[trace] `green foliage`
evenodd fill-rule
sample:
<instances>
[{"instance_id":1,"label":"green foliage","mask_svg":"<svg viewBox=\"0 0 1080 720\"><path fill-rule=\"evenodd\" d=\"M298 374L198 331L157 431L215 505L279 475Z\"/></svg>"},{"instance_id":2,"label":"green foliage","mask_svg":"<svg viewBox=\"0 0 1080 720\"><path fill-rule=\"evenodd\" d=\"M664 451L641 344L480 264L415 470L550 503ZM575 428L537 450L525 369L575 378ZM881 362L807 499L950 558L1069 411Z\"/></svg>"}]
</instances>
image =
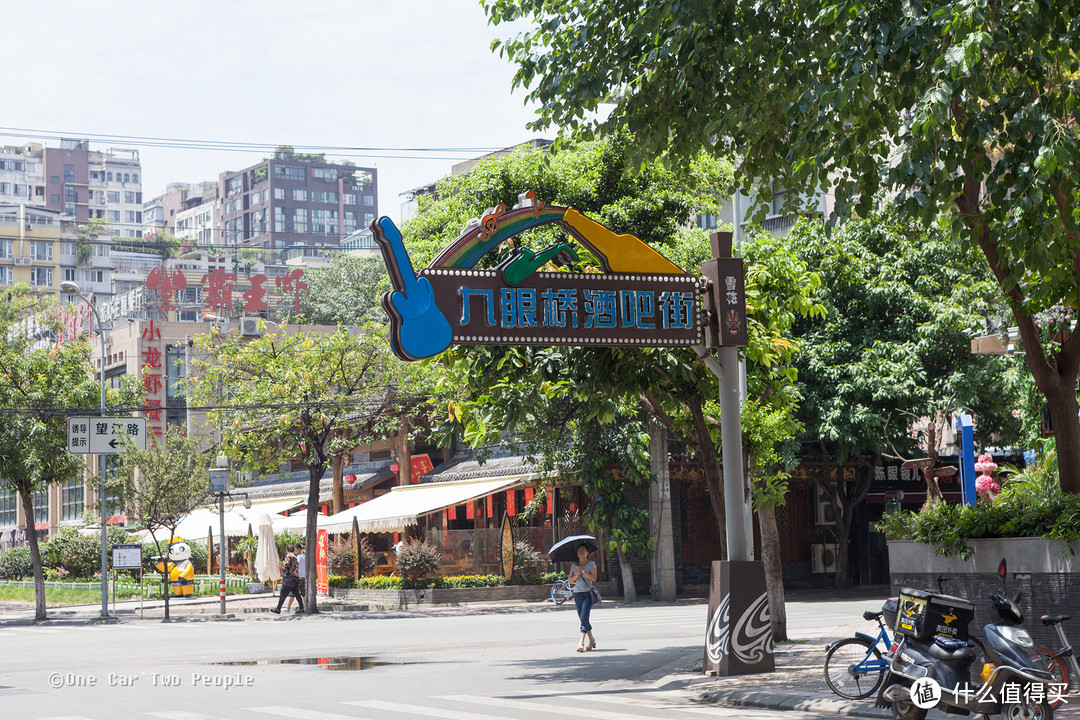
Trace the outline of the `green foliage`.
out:
<instances>
[{"instance_id":1,"label":"green foliage","mask_svg":"<svg viewBox=\"0 0 1080 720\"><path fill-rule=\"evenodd\" d=\"M969 558L974 550L965 540L981 538L1016 537L1042 537L1060 539L1072 544L1080 538L1080 495L1063 493L1058 481L1057 460L1053 439L1042 444L1035 462L1022 470L1009 467L1003 468L1005 476L1001 480L1001 491L992 501L981 500L973 506L945 503L927 507L918 512L897 512L886 514L877 527L893 540L912 540L936 546L939 554Z\"/></svg>"},{"instance_id":2,"label":"green foliage","mask_svg":"<svg viewBox=\"0 0 1080 720\"><path fill-rule=\"evenodd\" d=\"M390 289L388 275L381 257L357 257L345 254L336 254L329 267L308 270L304 281L308 283L308 291L301 299L300 317L309 323L358 327L370 323L385 324L387 319L381 304L382 293Z\"/></svg>"},{"instance_id":3,"label":"green foliage","mask_svg":"<svg viewBox=\"0 0 1080 720\"><path fill-rule=\"evenodd\" d=\"M1054 417L1055 434L1068 458L1060 479L1069 492L1080 492L1080 427L1076 423L1076 382L1080 366L1080 326L1071 322L1058 347L1043 349L1033 315L1056 306L1077 307L1080 245L1080 126L1077 122L1080 28L1078 3L852 3L845 1L773 3L655 3L644 6L619 0L484 0L491 22L527 24L518 34L492 46L519 66L513 84L524 86L539 109L534 128L559 127L580 138L630 129L641 157L692 158L707 147L719 157L738 155L737 184L756 199L756 217L763 218L781 187L786 213L813 206L824 188L835 202L830 222L843 223L854 215L866 217L883 197L906 218L928 227L940 222L953 238L982 254L1023 338L1028 366ZM899 377L914 359L880 349L866 360ZM851 418L855 433L882 435L875 413L862 417L857 406Z\"/></svg>"},{"instance_id":4,"label":"green foliage","mask_svg":"<svg viewBox=\"0 0 1080 720\"><path fill-rule=\"evenodd\" d=\"M349 589L355 587L355 581L350 577L339 575L330 574L328 578L328 585L330 588Z\"/></svg>"},{"instance_id":5,"label":"green foliage","mask_svg":"<svg viewBox=\"0 0 1080 720\"><path fill-rule=\"evenodd\" d=\"M838 461L890 451L889 438L901 451L914 449L912 426L917 417L932 417L936 411L965 407L978 414L978 442L1008 443L1017 439L1018 423L1011 413L1014 403L1006 370L1013 361L995 356L974 355L970 350L970 331L984 324L984 316L998 310L994 285L980 256L953 243L939 230L923 230L886 212L865 220L853 219L828 236L820 223L802 222L787 237L805 261L822 275L822 288L816 298L827 308L822 320L802 320L795 327L801 342L796 357L803 397L800 418L807 426L807 440L824 442L831 457Z\"/></svg>"},{"instance_id":6,"label":"green foliage","mask_svg":"<svg viewBox=\"0 0 1080 720\"><path fill-rule=\"evenodd\" d=\"M284 557L287 551L287 546L291 544L295 546L297 545L304 546L304 536L301 534L288 529L285 529L275 534L275 545L278 551L279 557Z\"/></svg>"},{"instance_id":7,"label":"green foliage","mask_svg":"<svg viewBox=\"0 0 1080 720\"><path fill-rule=\"evenodd\" d=\"M533 571L537 563L543 559L543 555L539 552L526 540L519 540L514 543L513 552L513 576L511 582L516 584L521 582L521 578L527 575L535 575Z\"/></svg>"},{"instance_id":8,"label":"green foliage","mask_svg":"<svg viewBox=\"0 0 1080 720\"><path fill-rule=\"evenodd\" d=\"M237 553L246 556L250 554L253 560L258 551L259 543L259 537L255 535L243 537L230 543L232 550ZM280 556L284 557L284 551Z\"/></svg>"},{"instance_id":9,"label":"green foliage","mask_svg":"<svg viewBox=\"0 0 1080 720\"><path fill-rule=\"evenodd\" d=\"M406 541L397 555L395 567L396 572L410 580L418 580L429 574L438 572L441 565L441 555L433 545L419 540L412 539Z\"/></svg>"},{"instance_id":10,"label":"green foliage","mask_svg":"<svg viewBox=\"0 0 1080 720\"><path fill-rule=\"evenodd\" d=\"M101 565L101 543L99 534L87 535L72 527L62 527L52 534L49 540L43 547L42 559L44 567L55 569L63 567L70 573L71 578L92 578L100 573Z\"/></svg>"},{"instance_id":11,"label":"green foliage","mask_svg":"<svg viewBox=\"0 0 1080 720\"><path fill-rule=\"evenodd\" d=\"M438 589L484 587L499 587L505 585L505 578L498 575L466 575L458 576L441 577L426 579L413 579L395 576L380 576L364 577L355 582L348 578L343 578L340 582L344 583L339 587L355 587L359 589L391 590L412 589Z\"/></svg>"},{"instance_id":12,"label":"green foliage","mask_svg":"<svg viewBox=\"0 0 1080 720\"><path fill-rule=\"evenodd\" d=\"M328 557L329 573L352 576L355 570L355 544L351 537L338 536L330 542L328 549ZM375 566L376 558L375 553L367 539L363 538L360 545L362 561L362 566L367 573Z\"/></svg>"},{"instance_id":13,"label":"green foliage","mask_svg":"<svg viewBox=\"0 0 1080 720\"><path fill-rule=\"evenodd\" d=\"M19 580L34 575L30 546L19 546L10 548L0 554L0 579Z\"/></svg>"}]
</instances>

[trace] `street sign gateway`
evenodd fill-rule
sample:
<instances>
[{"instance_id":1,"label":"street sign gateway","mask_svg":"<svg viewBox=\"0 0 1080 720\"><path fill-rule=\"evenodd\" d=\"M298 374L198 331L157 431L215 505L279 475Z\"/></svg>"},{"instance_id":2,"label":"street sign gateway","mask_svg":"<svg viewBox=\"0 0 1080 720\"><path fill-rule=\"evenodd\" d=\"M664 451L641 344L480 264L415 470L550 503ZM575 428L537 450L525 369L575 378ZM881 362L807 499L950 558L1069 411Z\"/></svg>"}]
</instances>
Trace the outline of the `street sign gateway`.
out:
<instances>
[{"instance_id":1,"label":"street sign gateway","mask_svg":"<svg viewBox=\"0 0 1080 720\"><path fill-rule=\"evenodd\" d=\"M123 454L126 445L125 438L133 442L137 449L146 450L146 419L133 417L70 417L68 421L68 452L80 454Z\"/></svg>"}]
</instances>

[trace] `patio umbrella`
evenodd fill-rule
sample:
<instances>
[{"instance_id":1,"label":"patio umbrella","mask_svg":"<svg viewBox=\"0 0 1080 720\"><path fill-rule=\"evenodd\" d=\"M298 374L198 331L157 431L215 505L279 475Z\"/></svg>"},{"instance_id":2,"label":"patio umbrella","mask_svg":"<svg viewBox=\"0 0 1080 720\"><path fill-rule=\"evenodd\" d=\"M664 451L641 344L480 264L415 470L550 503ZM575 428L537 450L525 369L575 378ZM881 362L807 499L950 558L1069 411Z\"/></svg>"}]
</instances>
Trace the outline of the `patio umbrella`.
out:
<instances>
[{"instance_id":1,"label":"patio umbrella","mask_svg":"<svg viewBox=\"0 0 1080 720\"><path fill-rule=\"evenodd\" d=\"M566 538L552 546L548 552L550 560L555 563L562 562L575 562L577 559L577 547L582 544L585 544L590 553L598 550L599 546L596 538L588 535L579 535Z\"/></svg>"},{"instance_id":2,"label":"patio umbrella","mask_svg":"<svg viewBox=\"0 0 1080 720\"><path fill-rule=\"evenodd\" d=\"M259 542L255 560L255 572L259 579L265 582L275 582L281 578L280 561L276 545L272 521L268 513L263 513L259 521Z\"/></svg>"}]
</instances>

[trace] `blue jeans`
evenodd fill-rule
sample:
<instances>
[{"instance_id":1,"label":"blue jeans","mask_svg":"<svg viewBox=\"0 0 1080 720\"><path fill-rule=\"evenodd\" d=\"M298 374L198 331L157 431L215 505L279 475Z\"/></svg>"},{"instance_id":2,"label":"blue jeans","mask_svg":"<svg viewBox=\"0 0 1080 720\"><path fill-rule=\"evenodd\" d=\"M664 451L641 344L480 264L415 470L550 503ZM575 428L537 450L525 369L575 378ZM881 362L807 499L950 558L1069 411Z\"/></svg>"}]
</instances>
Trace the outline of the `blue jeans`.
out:
<instances>
[{"instance_id":1,"label":"blue jeans","mask_svg":"<svg viewBox=\"0 0 1080 720\"><path fill-rule=\"evenodd\" d=\"M591 590L584 592L575 592L574 595L575 604L580 621L580 632L584 633L593 630L590 621L590 614L593 603L592 599Z\"/></svg>"}]
</instances>

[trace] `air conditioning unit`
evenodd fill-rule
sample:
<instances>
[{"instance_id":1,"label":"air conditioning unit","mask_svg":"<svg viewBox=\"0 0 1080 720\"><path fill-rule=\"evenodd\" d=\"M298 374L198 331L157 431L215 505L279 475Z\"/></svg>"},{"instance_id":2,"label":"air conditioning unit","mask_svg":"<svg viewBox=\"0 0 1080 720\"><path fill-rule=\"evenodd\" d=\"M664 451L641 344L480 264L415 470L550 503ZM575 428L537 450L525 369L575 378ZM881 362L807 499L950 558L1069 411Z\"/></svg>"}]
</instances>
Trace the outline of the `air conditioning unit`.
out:
<instances>
[{"instance_id":1,"label":"air conditioning unit","mask_svg":"<svg viewBox=\"0 0 1080 720\"><path fill-rule=\"evenodd\" d=\"M33 263L33 259L28 257L21 258L14 258L14 266L31 266Z\"/></svg>"},{"instance_id":2,"label":"air conditioning unit","mask_svg":"<svg viewBox=\"0 0 1080 720\"><path fill-rule=\"evenodd\" d=\"M820 485L816 485L815 506L815 524L821 526L833 526L837 525L839 510L833 501L830 493Z\"/></svg>"},{"instance_id":3,"label":"air conditioning unit","mask_svg":"<svg viewBox=\"0 0 1080 720\"><path fill-rule=\"evenodd\" d=\"M242 336L258 336L261 334L258 326L261 318L253 317L244 317L240 319L240 331Z\"/></svg>"},{"instance_id":4,"label":"air conditioning unit","mask_svg":"<svg viewBox=\"0 0 1080 720\"><path fill-rule=\"evenodd\" d=\"M835 574L837 571L837 565L838 545L834 543L812 544L812 572L816 574Z\"/></svg>"}]
</instances>

